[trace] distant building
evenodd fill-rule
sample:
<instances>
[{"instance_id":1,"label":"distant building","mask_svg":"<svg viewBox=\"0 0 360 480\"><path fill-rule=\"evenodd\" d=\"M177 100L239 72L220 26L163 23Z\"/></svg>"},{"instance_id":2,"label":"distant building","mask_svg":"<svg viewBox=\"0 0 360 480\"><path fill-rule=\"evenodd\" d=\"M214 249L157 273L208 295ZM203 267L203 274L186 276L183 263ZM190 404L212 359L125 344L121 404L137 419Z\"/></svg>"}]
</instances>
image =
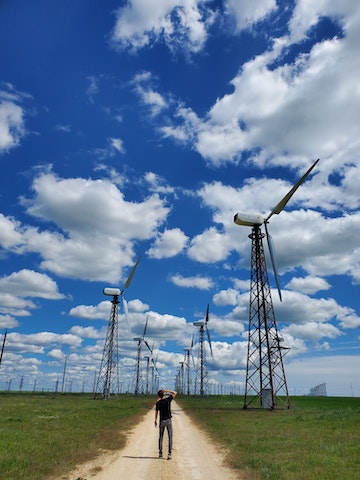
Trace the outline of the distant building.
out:
<instances>
[{"instance_id":1,"label":"distant building","mask_svg":"<svg viewBox=\"0 0 360 480\"><path fill-rule=\"evenodd\" d=\"M310 396L327 396L327 394L326 383L322 383L310 389Z\"/></svg>"}]
</instances>

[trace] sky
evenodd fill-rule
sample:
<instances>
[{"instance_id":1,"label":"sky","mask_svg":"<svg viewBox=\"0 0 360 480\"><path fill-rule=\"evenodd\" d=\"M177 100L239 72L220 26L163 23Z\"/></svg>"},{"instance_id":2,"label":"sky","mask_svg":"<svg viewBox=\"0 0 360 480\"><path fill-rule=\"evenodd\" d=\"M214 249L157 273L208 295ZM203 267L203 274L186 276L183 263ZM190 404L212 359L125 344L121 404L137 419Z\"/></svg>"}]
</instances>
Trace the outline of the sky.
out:
<instances>
[{"instance_id":1,"label":"sky","mask_svg":"<svg viewBox=\"0 0 360 480\"><path fill-rule=\"evenodd\" d=\"M360 314L359 297L360 267L359 156L360 138L360 56L360 5L358 1L258 0L107 0L46 1L4 0L0 4L0 312L0 339L7 338L0 370L0 389L54 389L66 366L66 388L91 390L100 365L111 307L110 298L102 294L105 286L122 289L138 257L140 261L125 297L128 303L130 331L119 304L120 381L123 389L130 389L135 376L136 340L148 319L146 338L153 349L162 387L170 389L194 334L193 355L197 357L198 329L192 323L204 319L208 303L213 356L207 355L210 385L243 392L246 366L250 265L250 228L233 223L236 211L266 216L318 157L320 161L280 215L271 216L269 227L275 245L282 295L280 303L270 265L269 276L278 331L289 349L284 359L289 396L307 394L314 385L326 383L329 396L360 396Z\"/></svg>"}]
</instances>

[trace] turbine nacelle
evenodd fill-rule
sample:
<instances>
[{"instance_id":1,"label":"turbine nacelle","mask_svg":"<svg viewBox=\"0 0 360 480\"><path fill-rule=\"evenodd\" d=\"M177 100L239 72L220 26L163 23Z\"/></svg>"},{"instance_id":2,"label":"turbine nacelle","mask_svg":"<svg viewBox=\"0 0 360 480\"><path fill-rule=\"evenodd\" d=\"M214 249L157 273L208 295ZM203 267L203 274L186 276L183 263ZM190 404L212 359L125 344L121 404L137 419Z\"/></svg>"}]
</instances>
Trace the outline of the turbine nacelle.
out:
<instances>
[{"instance_id":1,"label":"turbine nacelle","mask_svg":"<svg viewBox=\"0 0 360 480\"><path fill-rule=\"evenodd\" d=\"M201 327L204 326L205 322L203 321L195 321L197 322L193 322L193 325L197 327Z\"/></svg>"},{"instance_id":2,"label":"turbine nacelle","mask_svg":"<svg viewBox=\"0 0 360 480\"><path fill-rule=\"evenodd\" d=\"M103 289L103 293L108 296L119 296L121 294L121 290L119 288L107 287Z\"/></svg>"},{"instance_id":3,"label":"turbine nacelle","mask_svg":"<svg viewBox=\"0 0 360 480\"><path fill-rule=\"evenodd\" d=\"M253 227L262 225L265 221L265 220L261 215L255 214L240 213L236 213L234 217L234 221L237 225Z\"/></svg>"}]
</instances>

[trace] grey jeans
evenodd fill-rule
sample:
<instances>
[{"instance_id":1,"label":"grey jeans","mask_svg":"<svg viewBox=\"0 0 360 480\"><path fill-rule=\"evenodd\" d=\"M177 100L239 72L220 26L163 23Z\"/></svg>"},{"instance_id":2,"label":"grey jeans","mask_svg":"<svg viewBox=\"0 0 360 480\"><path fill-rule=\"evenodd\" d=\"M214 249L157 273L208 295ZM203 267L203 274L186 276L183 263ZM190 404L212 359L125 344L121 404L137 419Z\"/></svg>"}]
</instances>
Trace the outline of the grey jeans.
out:
<instances>
[{"instance_id":1,"label":"grey jeans","mask_svg":"<svg viewBox=\"0 0 360 480\"><path fill-rule=\"evenodd\" d=\"M171 418L161 421L159 427L159 453L162 453L163 440L165 428L167 429L168 435L168 453L171 454L172 450L172 422Z\"/></svg>"}]
</instances>

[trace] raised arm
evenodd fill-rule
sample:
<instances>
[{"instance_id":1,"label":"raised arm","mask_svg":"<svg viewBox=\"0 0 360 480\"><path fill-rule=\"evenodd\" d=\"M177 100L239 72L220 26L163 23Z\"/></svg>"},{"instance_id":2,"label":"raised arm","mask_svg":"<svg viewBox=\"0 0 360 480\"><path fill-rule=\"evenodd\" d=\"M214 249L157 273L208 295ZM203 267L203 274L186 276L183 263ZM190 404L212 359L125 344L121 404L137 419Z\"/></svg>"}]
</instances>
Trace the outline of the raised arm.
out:
<instances>
[{"instance_id":1,"label":"raised arm","mask_svg":"<svg viewBox=\"0 0 360 480\"><path fill-rule=\"evenodd\" d=\"M174 399L176 397L177 393L176 391L168 390L164 390L164 392L172 395Z\"/></svg>"}]
</instances>

